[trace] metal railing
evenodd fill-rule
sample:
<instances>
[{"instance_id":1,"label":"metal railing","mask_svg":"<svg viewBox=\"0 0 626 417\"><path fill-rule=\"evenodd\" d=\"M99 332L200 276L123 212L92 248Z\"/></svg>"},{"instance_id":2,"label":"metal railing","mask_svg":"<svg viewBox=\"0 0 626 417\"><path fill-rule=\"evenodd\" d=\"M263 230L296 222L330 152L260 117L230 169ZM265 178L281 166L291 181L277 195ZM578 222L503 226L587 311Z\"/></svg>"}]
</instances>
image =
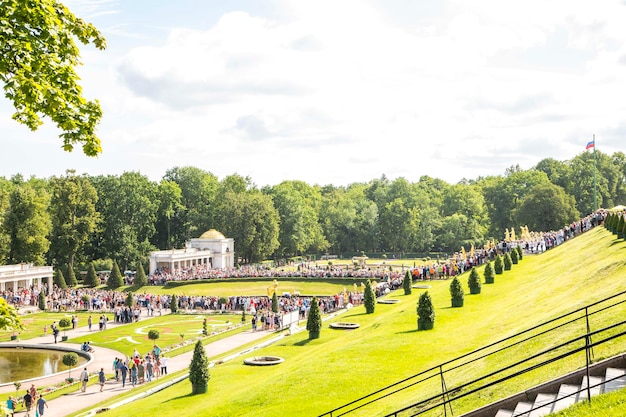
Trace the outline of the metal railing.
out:
<instances>
[{"instance_id":1,"label":"metal railing","mask_svg":"<svg viewBox=\"0 0 626 417\"><path fill-rule=\"evenodd\" d=\"M389 409L389 402L398 404L399 393L408 393L402 401L406 401L407 396L417 398L408 405L386 415L386 417L415 416L425 415L437 409L443 412L437 415L453 416L455 405L467 401L470 396L485 392L505 382L569 358L577 362L575 355L584 353L584 361L579 367L586 367L589 378L589 367L594 359L594 348L616 340L626 335L626 321L620 321L619 308L626 309L626 290L619 293L570 312L435 366L374 391L322 414L318 417L337 417L362 412L366 415L381 414L380 409ZM482 375L470 379L464 375L471 373L469 367L483 365L489 370ZM598 325L592 330L594 318ZM524 358L519 360L508 361L511 358Z\"/></svg>"}]
</instances>

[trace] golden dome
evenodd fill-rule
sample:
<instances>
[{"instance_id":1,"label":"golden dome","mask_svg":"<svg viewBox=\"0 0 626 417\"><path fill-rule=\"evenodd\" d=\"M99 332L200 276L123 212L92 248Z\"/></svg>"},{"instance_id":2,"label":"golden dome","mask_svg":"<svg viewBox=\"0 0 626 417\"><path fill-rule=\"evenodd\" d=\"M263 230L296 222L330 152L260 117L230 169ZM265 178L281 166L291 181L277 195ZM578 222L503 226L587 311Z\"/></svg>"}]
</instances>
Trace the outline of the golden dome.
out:
<instances>
[{"instance_id":1,"label":"golden dome","mask_svg":"<svg viewBox=\"0 0 626 417\"><path fill-rule=\"evenodd\" d=\"M221 233L220 232L215 230L216 229L210 229L202 234L199 239L203 239L218 240L225 239L225 236Z\"/></svg>"}]
</instances>

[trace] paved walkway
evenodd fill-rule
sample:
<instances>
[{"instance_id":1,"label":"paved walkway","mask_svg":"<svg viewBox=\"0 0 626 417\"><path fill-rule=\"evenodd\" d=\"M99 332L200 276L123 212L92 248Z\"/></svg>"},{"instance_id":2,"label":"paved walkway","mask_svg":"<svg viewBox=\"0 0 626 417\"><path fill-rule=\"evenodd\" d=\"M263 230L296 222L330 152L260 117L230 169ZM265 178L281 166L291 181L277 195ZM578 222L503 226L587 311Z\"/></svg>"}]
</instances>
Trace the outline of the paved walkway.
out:
<instances>
[{"instance_id":1,"label":"paved walkway","mask_svg":"<svg viewBox=\"0 0 626 417\"><path fill-rule=\"evenodd\" d=\"M99 385L90 385L84 393L80 391L80 384L76 384L76 391L62 396L48 402L49 407L45 413L45 417L64 416L89 407L132 389L131 385L127 383L124 388L120 382L111 379L105 383L103 392L99 392ZM248 330L232 336L204 345L208 357L213 359L217 356L274 333L270 331L260 331L254 332ZM91 374L98 372L103 367L106 373L113 373L112 366L114 358L126 356L119 352L99 346L94 346L95 350L93 361L86 365ZM33 383L39 388L50 386L63 382L68 377L68 371L22 383L20 395ZM188 368L193 354L193 350L176 356L169 357L168 364L168 373L173 373ZM49 335L16 342L5 342L0 344L16 343L23 344L54 345L53 335ZM89 333L88 326L66 331L69 338L83 336ZM0 387L0 393L16 393L13 383ZM80 344L64 342L56 345L80 349ZM80 368L72 370L72 376L77 379L80 372ZM111 328L124 325L109 322L106 327ZM14 415L25 415L24 409L19 411ZM143 316L141 321L150 320L150 317ZM128 348L132 352L132 345ZM142 391L140 385L138 391Z\"/></svg>"}]
</instances>

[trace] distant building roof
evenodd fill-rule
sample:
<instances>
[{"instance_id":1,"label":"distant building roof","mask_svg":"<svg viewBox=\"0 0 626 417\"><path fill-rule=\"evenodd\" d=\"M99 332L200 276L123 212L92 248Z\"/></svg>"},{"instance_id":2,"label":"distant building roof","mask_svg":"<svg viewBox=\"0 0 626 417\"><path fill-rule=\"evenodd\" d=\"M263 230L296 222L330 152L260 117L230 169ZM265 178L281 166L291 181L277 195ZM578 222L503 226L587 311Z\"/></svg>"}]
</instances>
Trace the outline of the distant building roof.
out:
<instances>
[{"instance_id":1,"label":"distant building roof","mask_svg":"<svg viewBox=\"0 0 626 417\"><path fill-rule=\"evenodd\" d=\"M210 229L202 234L199 238L200 239L220 240L225 239L225 237L221 232L217 231L214 229Z\"/></svg>"}]
</instances>

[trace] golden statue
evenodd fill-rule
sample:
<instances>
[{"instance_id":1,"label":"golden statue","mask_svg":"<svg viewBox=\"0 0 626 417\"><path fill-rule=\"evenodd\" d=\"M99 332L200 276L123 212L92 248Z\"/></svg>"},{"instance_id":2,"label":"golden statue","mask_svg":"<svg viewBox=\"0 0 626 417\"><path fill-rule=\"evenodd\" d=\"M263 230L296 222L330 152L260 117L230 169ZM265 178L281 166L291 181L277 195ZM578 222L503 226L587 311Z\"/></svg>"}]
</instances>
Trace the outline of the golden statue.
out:
<instances>
[{"instance_id":1,"label":"golden statue","mask_svg":"<svg viewBox=\"0 0 626 417\"><path fill-rule=\"evenodd\" d=\"M464 246L462 246L461 249L461 258L462 260L466 260L466 252Z\"/></svg>"},{"instance_id":2,"label":"golden statue","mask_svg":"<svg viewBox=\"0 0 626 417\"><path fill-rule=\"evenodd\" d=\"M510 241L510 235L509 230L507 227L505 230L505 241L508 242Z\"/></svg>"},{"instance_id":3,"label":"golden statue","mask_svg":"<svg viewBox=\"0 0 626 417\"><path fill-rule=\"evenodd\" d=\"M515 228L511 228L511 240L514 241L516 240L516 237Z\"/></svg>"},{"instance_id":4,"label":"golden statue","mask_svg":"<svg viewBox=\"0 0 626 417\"><path fill-rule=\"evenodd\" d=\"M475 249L474 244L472 244L470 250L470 257L473 258L475 253Z\"/></svg>"}]
</instances>

